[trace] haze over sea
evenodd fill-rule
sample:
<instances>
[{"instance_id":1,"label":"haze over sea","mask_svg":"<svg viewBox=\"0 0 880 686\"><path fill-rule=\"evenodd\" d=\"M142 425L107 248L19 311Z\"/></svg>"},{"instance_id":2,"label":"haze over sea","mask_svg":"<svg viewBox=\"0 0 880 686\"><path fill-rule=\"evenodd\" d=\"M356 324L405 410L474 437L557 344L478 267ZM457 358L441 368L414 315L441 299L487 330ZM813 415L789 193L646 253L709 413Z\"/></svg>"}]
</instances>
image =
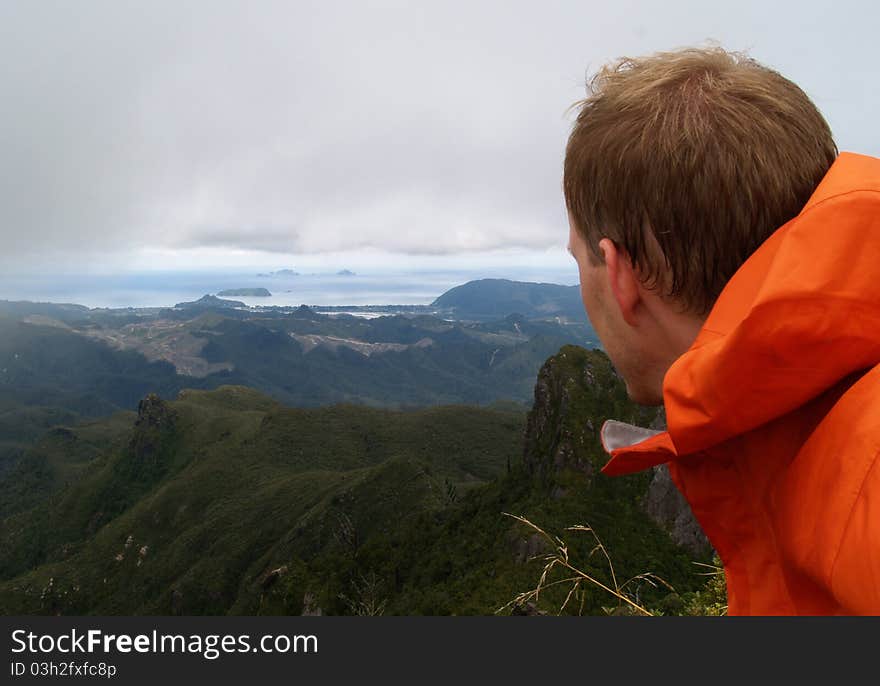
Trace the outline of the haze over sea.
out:
<instances>
[{"instance_id":1,"label":"haze over sea","mask_svg":"<svg viewBox=\"0 0 880 686\"><path fill-rule=\"evenodd\" d=\"M8 276L0 279L0 300L28 300L36 302L72 303L92 307L122 308L127 307L168 307L180 302L196 300L204 295L230 289L265 288L273 294L269 297L224 296L250 305L279 306L317 305L427 305L448 289L475 279L494 278L573 285L577 284L577 273L573 266L566 269L549 267L535 268L528 267L430 271L359 271L353 274L325 273L302 273L298 275L280 275L258 276L256 271L185 271L90 275L51 275Z\"/></svg>"}]
</instances>

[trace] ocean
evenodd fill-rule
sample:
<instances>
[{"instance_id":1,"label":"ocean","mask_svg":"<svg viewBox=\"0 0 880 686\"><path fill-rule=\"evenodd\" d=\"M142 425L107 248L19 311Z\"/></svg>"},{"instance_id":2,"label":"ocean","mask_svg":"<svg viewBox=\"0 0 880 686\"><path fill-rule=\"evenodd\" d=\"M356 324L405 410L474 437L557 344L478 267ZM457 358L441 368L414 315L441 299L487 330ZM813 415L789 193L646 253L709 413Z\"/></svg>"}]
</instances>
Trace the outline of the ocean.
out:
<instances>
[{"instance_id":1,"label":"ocean","mask_svg":"<svg viewBox=\"0 0 880 686\"><path fill-rule=\"evenodd\" d=\"M0 277L0 300L27 300L38 302L73 303L93 308L168 307L177 303L196 300L207 294L215 295L221 290L247 288L264 288L271 292L271 297L224 296L250 305L285 306L312 305L316 306L373 305L427 305L452 287L480 278L506 278L514 280L575 285L579 281L573 264L571 269L546 269L476 270L362 273L344 275L335 273L304 273L296 276L271 274L259 277L255 272L157 272L108 275L41 275Z\"/></svg>"}]
</instances>

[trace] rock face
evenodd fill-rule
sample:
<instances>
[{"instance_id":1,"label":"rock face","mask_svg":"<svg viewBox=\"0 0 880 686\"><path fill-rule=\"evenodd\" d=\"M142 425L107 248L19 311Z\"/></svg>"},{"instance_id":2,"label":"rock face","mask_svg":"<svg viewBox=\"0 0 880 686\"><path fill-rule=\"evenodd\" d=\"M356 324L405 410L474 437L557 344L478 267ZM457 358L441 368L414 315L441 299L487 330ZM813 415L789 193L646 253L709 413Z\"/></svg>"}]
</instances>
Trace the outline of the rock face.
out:
<instances>
[{"instance_id":1,"label":"rock face","mask_svg":"<svg viewBox=\"0 0 880 686\"><path fill-rule=\"evenodd\" d=\"M606 355L598 350L587 350L574 346L564 346L557 354L547 360L538 374L534 394L534 403L528 417L524 437L524 464L531 474L544 478L567 469L572 469L593 477L604 462L599 433L602 424L606 418L613 417L635 423L648 423L656 413L654 409L640 408L628 401L624 388Z\"/></svg>"},{"instance_id":2,"label":"rock face","mask_svg":"<svg viewBox=\"0 0 880 686\"><path fill-rule=\"evenodd\" d=\"M175 412L158 395L151 393L144 397L138 404L138 416L134 427L144 428L151 427L161 430L172 429L176 418Z\"/></svg>"},{"instance_id":3,"label":"rock face","mask_svg":"<svg viewBox=\"0 0 880 686\"><path fill-rule=\"evenodd\" d=\"M598 472L608 457L601 446L599 432L604 421L609 418L661 430L666 428L664 411L635 405L627 397L625 388L606 355L600 351L567 346L546 361L537 378L534 405L528 417L524 440L524 465L533 476L547 479L567 469L572 469L587 475L592 480L603 478ZM643 510L663 529L668 532L673 541L698 557L707 555L711 547L685 500L672 482L668 469L663 465L656 468L639 502Z\"/></svg>"},{"instance_id":4,"label":"rock face","mask_svg":"<svg viewBox=\"0 0 880 686\"><path fill-rule=\"evenodd\" d=\"M674 541L697 557L707 556L711 550L711 545L694 516L687 502L673 483L666 465L660 465L653 468L654 475L642 504L645 510L654 521L668 532Z\"/></svg>"},{"instance_id":5,"label":"rock face","mask_svg":"<svg viewBox=\"0 0 880 686\"><path fill-rule=\"evenodd\" d=\"M660 526L669 533L673 541L698 557L708 555L711 550L711 545L693 514L690 506L672 481L667 465L659 465L653 468L653 476L642 504L648 515ZM666 430L665 412L661 412L652 424L651 429Z\"/></svg>"},{"instance_id":6,"label":"rock face","mask_svg":"<svg viewBox=\"0 0 880 686\"><path fill-rule=\"evenodd\" d=\"M149 394L138 403L138 414L128 446L128 451L132 459L128 461L140 466L137 468L145 472L154 472L162 466L160 453L174 431L177 417L175 411L163 400L157 394Z\"/></svg>"},{"instance_id":7,"label":"rock face","mask_svg":"<svg viewBox=\"0 0 880 686\"><path fill-rule=\"evenodd\" d=\"M537 378L534 394L534 405L528 416L524 439L524 464L532 475L543 477L569 466L592 477L594 471L592 462L578 459L579 448L583 448L585 433L573 434L566 420L570 410L572 389L571 385L577 386L577 380L563 374L561 360L556 356L547 361L541 369ZM593 432L592 423L585 422L585 430Z\"/></svg>"}]
</instances>

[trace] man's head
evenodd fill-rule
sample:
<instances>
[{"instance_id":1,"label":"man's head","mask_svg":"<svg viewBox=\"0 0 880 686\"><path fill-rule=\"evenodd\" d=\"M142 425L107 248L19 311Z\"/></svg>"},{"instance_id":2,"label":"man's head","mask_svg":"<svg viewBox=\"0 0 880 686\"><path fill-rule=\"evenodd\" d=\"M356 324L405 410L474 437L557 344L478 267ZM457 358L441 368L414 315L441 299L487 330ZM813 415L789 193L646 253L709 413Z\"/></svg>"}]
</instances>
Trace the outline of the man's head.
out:
<instances>
[{"instance_id":1,"label":"man's head","mask_svg":"<svg viewBox=\"0 0 880 686\"><path fill-rule=\"evenodd\" d=\"M588 97L576 104L579 112L566 148L563 184L570 225L570 249L578 262L585 308L608 354L621 373L634 400L648 404L662 403L662 378L673 361L688 348L728 279L771 233L798 214L838 154L829 127L809 98L792 82L747 57L717 47L662 53L639 59L622 59L603 68L588 84Z\"/></svg>"}]
</instances>

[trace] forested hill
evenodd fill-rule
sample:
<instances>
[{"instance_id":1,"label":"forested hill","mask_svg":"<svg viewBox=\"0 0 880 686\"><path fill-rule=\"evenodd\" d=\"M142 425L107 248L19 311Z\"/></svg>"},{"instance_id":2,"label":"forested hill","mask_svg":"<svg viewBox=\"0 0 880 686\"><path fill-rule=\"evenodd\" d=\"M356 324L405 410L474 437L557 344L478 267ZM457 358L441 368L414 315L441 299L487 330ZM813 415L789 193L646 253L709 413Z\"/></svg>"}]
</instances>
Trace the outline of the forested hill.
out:
<instances>
[{"instance_id":1,"label":"forested hill","mask_svg":"<svg viewBox=\"0 0 880 686\"><path fill-rule=\"evenodd\" d=\"M530 559L547 551L541 537L503 513L521 514L552 532L567 536L566 527L588 522L603 539L620 580L651 571L676 589L640 587L641 600L662 611L684 611L702 580L692 562L708 554L652 514L656 474L610 479L597 474L604 459L597 432L606 417L648 424L655 412L632 405L604 353L568 346L547 362L538 378L534 406L528 417L518 411L456 406L401 412L347 405L310 409L285 408L265 395L242 387L183 392L174 400L146 396L136 412L54 429L32 447L0 485L0 612L7 614L223 614L227 613L432 614L492 613L537 582L542 564ZM605 559L589 554L596 542L583 536L571 542L571 553L587 570L611 583ZM602 613L614 600L590 591L566 610ZM557 586L523 611L557 611L566 594Z\"/></svg>"},{"instance_id":2,"label":"forested hill","mask_svg":"<svg viewBox=\"0 0 880 686\"><path fill-rule=\"evenodd\" d=\"M432 302L433 307L449 309L457 318L479 320L502 317L515 313L529 319L558 320L583 324L587 321L578 286L563 286L555 284L519 282L502 279L482 279L469 282L451 289Z\"/></svg>"},{"instance_id":3,"label":"forested hill","mask_svg":"<svg viewBox=\"0 0 880 686\"><path fill-rule=\"evenodd\" d=\"M44 303L0 302L0 473L16 460L24 446L53 425L135 409L139 400L152 392L171 399L183 388L215 388L222 385L247 385L291 406L320 406L344 401L393 408L457 403L487 405L497 402L529 403L536 372L544 360L566 343L596 343L587 324L571 325L514 316L487 322L458 322L435 316L388 315L373 318L320 314L307 307L288 309L240 309L216 298L205 298L173 308L102 310Z\"/></svg>"}]
</instances>

